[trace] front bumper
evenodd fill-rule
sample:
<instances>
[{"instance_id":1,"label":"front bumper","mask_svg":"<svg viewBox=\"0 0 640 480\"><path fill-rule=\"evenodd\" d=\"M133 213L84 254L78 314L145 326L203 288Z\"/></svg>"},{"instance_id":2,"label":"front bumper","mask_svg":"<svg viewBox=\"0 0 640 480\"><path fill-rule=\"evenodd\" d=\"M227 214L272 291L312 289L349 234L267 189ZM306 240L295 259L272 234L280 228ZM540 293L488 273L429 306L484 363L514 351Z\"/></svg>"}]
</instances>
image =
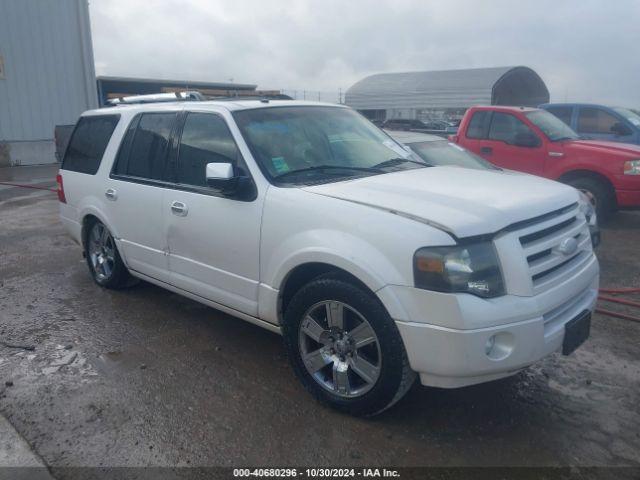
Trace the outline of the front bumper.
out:
<instances>
[{"instance_id":1,"label":"front bumper","mask_svg":"<svg viewBox=\"0 0 640 480\"><path fill-rule=\"evenodd\" d=\"M392 312L406 349L412 369L419 373L422 385L455 388L506 377L562 348L565 324L585 310L594 311L598 292L598 264L595 257L577 274L556 287L532 297L509 295L487 301L467 294L446 294L407 287L388 286L378 292L384 302L394 296L404 308ZM487 353L488 340L495 335L495 346Z\"/></svg>"}]
</instances>

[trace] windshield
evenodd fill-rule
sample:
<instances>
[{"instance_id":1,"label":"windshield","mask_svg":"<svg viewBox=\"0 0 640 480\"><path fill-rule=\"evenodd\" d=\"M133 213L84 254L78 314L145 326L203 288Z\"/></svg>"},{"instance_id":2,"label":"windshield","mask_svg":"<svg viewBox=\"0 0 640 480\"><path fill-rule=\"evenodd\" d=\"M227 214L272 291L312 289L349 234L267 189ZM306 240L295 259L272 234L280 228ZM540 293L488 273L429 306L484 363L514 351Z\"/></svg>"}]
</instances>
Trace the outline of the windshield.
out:
<instances>
[{"instance_id":1,"label":"windshield","mask_svg":"<svg viewBox=\"0 0 640 480\"><path fill-rule=\"evenodd\" d=\"M346 177L373 175L404 169L422 168L427 166L418 156L406 150L359 114L350 109L339 107L291 106L253 109L234 112L233 116L254 157L268 177L275 182L298 183L311 183L342 180Z\"/></svg>"},{"instance_id":2,"label":"windshield","mask_svg":"<svg viewBox=\"0 0 640 480\"><path fill-rule=\"evenodd\" d=\"M640 127L640 116L632 111L627 109L621 108L613 108L614 112L615 111L626 119L636 127Z\"/></svg>"},{"instance_id":3,"label":"windshield","mask_svg":"<svg viewBox=\"0 0 640 480\"><path fill-rule=\"evenodd\" d=\"M544 110L536 110L525 113L525 114L529 120L541 130L548 138L552 142L564 140L574 140L579 138L578 134L554 115Z\"/></svg>"},{"instance_id":4,"label":"windshield","mask_svg":"<svg viewBox=\"0 0 640 480\"><path fill-rule=\"evenodd\" d=\"M488 169L495 170L495 166L465 149L455 144L449 142L445 140L439 141L427 141L407 144L418 156L426 162L434 166L458 166L462 167L486 170Z\"/></svg>"}]
</instances>

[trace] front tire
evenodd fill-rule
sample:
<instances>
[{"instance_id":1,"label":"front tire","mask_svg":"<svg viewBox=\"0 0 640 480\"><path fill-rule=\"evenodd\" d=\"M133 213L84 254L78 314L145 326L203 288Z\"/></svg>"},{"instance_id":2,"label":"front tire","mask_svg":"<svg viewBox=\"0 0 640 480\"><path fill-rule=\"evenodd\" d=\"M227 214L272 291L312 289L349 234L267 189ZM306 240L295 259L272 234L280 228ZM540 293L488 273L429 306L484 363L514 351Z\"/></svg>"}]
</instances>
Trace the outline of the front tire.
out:
<instances>
[{"instance_id":1,"label":"front tire","mask_svg":"<svg viewBox=\"0 0 640 480\"><path fill-rule=\"evenodd\" d=\"M609 219L616 210L616 204L615 195L607 185L601 181L597 179L589 177L579 177L574 179L567 181L568 184L585 193L592 201L599 221L603 223Z\"/></svg>"},{"instance_id":2,"label":"front tire","mask_svg":"<svg viewBox=\"0 0 640 480\"><path fill-rule=\"evenodd\" d=\"M131 278L129 273L120 256L116 245L112 235L104 224L98 220L95 220L88 225L85 241L85 257L92 277L97 284L103 287L111 289L120 289L128 286Z\"/></svg>"},{"instance_id":3,"label":"front tire","mask_svg":"<svg viewBox=\"0 0 640 480\"><path fill-rule=\"evenodd\" d=\"M320 277L303 287L294 295L286 309L283 328L283 334L286 351L295 373L306 389L319 401L345 413L368 416L378 414L390 407L404 396L415 380L416 375L410 368L402 340L395 324L382 304L374 294L362 287L334 275Z\"/></svg>"}]
</instances>

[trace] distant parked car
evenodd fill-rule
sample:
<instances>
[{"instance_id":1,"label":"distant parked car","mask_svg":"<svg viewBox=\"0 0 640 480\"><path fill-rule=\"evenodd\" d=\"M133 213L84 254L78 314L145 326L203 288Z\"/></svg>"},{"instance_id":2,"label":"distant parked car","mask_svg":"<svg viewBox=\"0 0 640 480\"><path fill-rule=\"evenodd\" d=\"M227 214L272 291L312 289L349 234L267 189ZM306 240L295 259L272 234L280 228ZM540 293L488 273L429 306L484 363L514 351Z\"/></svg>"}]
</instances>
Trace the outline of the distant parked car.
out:
<instances>
[{"instance_id":1,"label":"distant parked car","mask_svg":"<svg viewBox=\"0 0 640 480\"><path fill-rule=\"evenodd\" d=\"M442 120L436 120L430 121L425 123L427 129L436 132L443 132L448 134L457 132L457 126L449 122Z\"/></svg>"},{"instance_id":2,"label":"distant parked car","mask_svg":"<svg viewBox=\"0 0 640 480\"><path fill-rule=\"evenodd\" d=\"M427 163L434 166L453 166L483 170L495 170L499 168L470 151L458 145L445 140L438 136L414 132L386 131L392 138L409 149ZM583 212L589 226L593 246L597 247L600 242L600 230L595 209L591 198L581 191L580 208Z\"/></svg>"},{"instance_id":3,"label":"distant parked car","mask_svg":"<svg viewBox=\"0 0 640 480\"><path fill-rule=\"evenodd\" d=\"M382 128L392 130L408 131L417 129L420 130L426 130L427 126L421 120L415 119L388 119L382 124Z\"/></svg>"},{"instance_id":4,"label":"distant parked car","mask_svg":"<svg viewBox=\"0 0 640 480\"><path fill-rule=\"evenodd\" d=\"M581 140L576 132L556 117L545 110L521 107L490 106L486 107L473 107L467 110L457 134L450 137L452 141L478 154L495 165L541 176L566 183L586 193L593 200L601 222L618 208L640 208L640 146L593 140Z\"/></svg>"},{"instance_id":5,"label":"distant parked car","mask_svg":"<svg viewBox=\"0 0 640 480\"><path fill-rule=\"evenodd\" d=\"M424 122L418 119L389 119L382 124L382 128L394 131L411 131L444 136L451 134L456 133L457 127L443 120L435 120L427 122Z\"/></svg>"},{"instance_id":6,"label":"distant parked car","mask_svg":"<svg viewBox=\"0 0 640 480\"><path fill-rule=\"evenodd\" d=\"M398 142L402 144L417 155L428 164L436 166L455 166L485 170L497 170L498 168L486 160L464 148L438 136L416 132L392 131L389 130L385 132Z\"/></svg>"},{"instance_id":7,"label":"distant parked car","mask_svg":"<svg viewBox=\"0 0 640 480\"><path fill-rule=\"evenodd\" d=\"M591 104L553 103L539 106L552 113L585 139L593 139L629 143L640 144L640 115L629 109Z\"/></svg>"}]
</instances>

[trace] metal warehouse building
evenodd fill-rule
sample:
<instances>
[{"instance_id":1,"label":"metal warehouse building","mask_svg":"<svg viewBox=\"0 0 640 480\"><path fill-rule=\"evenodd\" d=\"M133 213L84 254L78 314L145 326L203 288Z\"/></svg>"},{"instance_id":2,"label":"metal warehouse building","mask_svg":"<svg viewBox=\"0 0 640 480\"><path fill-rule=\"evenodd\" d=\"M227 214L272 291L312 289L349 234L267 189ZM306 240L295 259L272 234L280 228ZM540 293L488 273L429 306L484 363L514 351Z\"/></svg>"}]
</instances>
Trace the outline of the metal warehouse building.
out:
<instances>
[{"instance_id":1,"label":"metal warehouse building","mask_svg":"<svg viewBox=\"0 0 640 480\"><path fill-rule=\"evenodd\" d=\"M24 165L54 162L54 126L58 124L74 124L81 111L98 107L88 5L86 0L0 0L0 165Z\"/></svg>"},{"instance_id":2,"label":"metal warehouse building","mask_svg":"<svg viewBox=\"0 0 640 480\"><path fill-rule=\"evenodd\" d=\"M475 105L502 105L535 106L549 101L549 92L545 84L538 74L527 66L455 70L376 74L365 78L348 89L345 96L345 103L361 112L371 119L382 120L393 118L404 118L426 120L438 118L460 118L466 109Z\"/></svg>"}]
</instances>

